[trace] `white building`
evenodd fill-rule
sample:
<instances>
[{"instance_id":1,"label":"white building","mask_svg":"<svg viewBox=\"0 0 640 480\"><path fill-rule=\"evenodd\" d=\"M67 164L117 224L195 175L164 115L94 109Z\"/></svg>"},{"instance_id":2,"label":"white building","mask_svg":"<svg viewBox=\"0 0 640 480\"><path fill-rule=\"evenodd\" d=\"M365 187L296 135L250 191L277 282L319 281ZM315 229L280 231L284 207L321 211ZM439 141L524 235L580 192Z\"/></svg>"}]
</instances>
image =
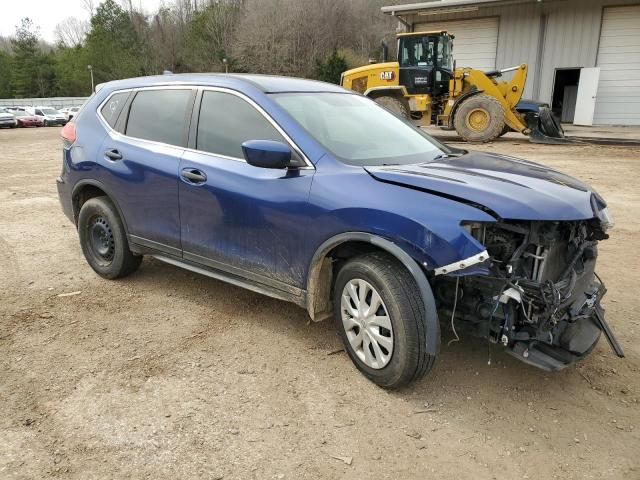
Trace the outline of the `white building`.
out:
<instances>
[{"instance_id":1,"label":"white building","mask_svg":"<svg viewBox=\"0 0 640 480\"><path fill-rule=\"evenodd\" d=\"M382 12L397 17L404 31L446 30L454 34L454 56L458 66L468 66L486 70L506 68L522 63L529 64L529 73L524 97L548 103L566 121L586 125L640 125L640 2L629 0L434 0L425 2L383 7Z\"/></svg>"}]
</instances>

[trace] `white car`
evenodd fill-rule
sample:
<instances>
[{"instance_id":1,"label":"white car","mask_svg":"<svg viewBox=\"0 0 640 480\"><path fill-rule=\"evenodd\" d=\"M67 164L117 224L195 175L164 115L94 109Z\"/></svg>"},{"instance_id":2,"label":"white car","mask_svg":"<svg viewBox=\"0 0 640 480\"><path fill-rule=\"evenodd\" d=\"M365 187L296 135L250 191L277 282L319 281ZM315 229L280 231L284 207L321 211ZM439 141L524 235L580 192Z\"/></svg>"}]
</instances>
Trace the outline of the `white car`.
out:
<instances>
[{"instance_id":1,"label":"white car","mask_svg":"<svg viewBox=\"0 0 640 480\"><path fill-rule=\"evenodd\" d=\"M5 127L14 128L18 125L14 115L10 112L4 108L0 107L0 127Z\"/></svg>"},{"instance_id":2,"label":"white car","mask_svg":"<svg viewBox=\"0 0 640 480\"><path fill-rule=\"evenodd\" d=\"M43 122L44 126L60 125L64 125L69 121L66 115L51 107L43 106L38 106L34 107L27 107L26 112L37 117Z\"/></svg>"},{"instance_id":3,"label":"white car","mask_svg":"<svg viewBox=\"0 0 640 480\"><path fill-rule=\"evenodd\" d=\"M77 106L73 106L75 107L70 107L61 109L60 112L65 114L66 115L68 120L70 121L79 111L81 107Z\"/></svg>"}]
</instances>

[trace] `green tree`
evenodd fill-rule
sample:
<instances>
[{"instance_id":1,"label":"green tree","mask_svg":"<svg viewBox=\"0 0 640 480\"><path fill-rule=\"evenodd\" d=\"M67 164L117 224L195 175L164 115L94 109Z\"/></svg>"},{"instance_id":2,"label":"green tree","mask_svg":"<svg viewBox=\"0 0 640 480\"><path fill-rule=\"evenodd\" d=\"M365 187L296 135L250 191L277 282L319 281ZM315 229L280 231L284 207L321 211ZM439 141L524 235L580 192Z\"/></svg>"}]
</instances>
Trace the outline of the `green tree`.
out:
<instances>
[{"instance_id":1,"label":"green tree","mask_svg":"<svg viewBox=\"0 0 640 480\"><path fill-rule=\"evenodd\" d=\"M338 54L337 50L334 49L330 56L323 61L318 61L316 65L316 79L323 81L338 84L340 84L341 74L348 69L348 66L345 58Z\"/></svg>"},{"instance_id":2,"label":"green tree","mask_svg":"<svg viewBox=\"0 0 640 480\"><path fill-rule=\"evenodd\" d=\"M34 25L31 19L26 17L21 20L20 25L16 27L15 37L11 39L11 43L13 52L12 59L11 85L14 93L17 97L21 97L44 96L47 85L39 62L42 57L38 43L38 29Z\"/></svg>"},{"instance_id":3,"label":"green tree","mask_svg":"<svg viewBox=\"0 0 640 480\"><path fill-rule=\"evenodd\" d=\"M0 98L12 98L13 95L11 83L12 83L11 79L12 67L11 69L12 60L11 56L7 53L0 50Z\"/></svg>"},{"instance_id":4,"label":"green tree","mask_svg":"<svg viewBox=\"0 0 640 480\"><path fill-rule=\"evenodd\" d=\"M96 83L121 78L137 76L144 74L143 46L139 40L129 15L117 4L112 0L107 0L98 6L95 14L91 19L91 27L86 39L87 59L93 67L95 75ZM84 70L88 69L85 64Z\"/></svg>"},{"instance_id":5,"label":"green tree","mask_svg":"<svg viewBox=\"0 0 640 480\"><path fill-rule=\"evenodd\" d=\"M54 67L57 86L57 90L61 96L87 96L91 94L90 74L87 68L89 63L87 51L85 47L79 45L71 48L59 47L55 53L55 62Z\"/></svg>"}]
</instances>

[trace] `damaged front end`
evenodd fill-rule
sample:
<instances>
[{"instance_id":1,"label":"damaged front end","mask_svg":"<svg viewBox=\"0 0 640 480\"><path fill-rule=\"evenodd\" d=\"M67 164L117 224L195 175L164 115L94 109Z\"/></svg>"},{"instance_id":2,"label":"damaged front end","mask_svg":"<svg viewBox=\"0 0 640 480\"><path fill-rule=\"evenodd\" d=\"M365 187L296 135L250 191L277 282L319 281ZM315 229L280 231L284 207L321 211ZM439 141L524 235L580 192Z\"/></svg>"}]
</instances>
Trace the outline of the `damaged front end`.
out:
<instances>
[{"instance_id":1,"label":"damaged front end","mask_svg":"<svg viewBox=\"0 0 640 480\"><path fill-rule=\"evenodd\" d=\"M494 223L470 223L463 226L471 236L485 247L489 258L482 263L483 272L476 263L473 275L458 266L455 270L434 272L433 287L439 314L443 322L451 322L452 328L486 338L493 343L502 343L510 354L527 363L549 371L558 370L586 356L594 347L603 331L617 356L623 356L622 351L605 321L600 301L607 290L595 272L598 242L606 238L606 219L595 218L590 220L574 221L505 221Z\"/></svg>"}]
</instances>

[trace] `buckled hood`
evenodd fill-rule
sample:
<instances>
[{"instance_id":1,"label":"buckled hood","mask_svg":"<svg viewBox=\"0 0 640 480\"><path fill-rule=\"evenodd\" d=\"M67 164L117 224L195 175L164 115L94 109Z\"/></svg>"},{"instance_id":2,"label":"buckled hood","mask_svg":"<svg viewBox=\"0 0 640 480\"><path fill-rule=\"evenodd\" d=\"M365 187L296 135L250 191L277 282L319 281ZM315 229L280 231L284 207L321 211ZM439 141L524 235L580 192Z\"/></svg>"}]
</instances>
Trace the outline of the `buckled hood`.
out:
<instances>
[{"instance_id":1,"label":"buckled hood","mask_svg":"<svg viewBox=\"0 0 640 480\"><path fill-rule=\"evenodd\" d=\"M569 176L535 163L510 157L487 153L473 152L457 157L449 157L422 164L370 167L364 167L376 180L420 190L478 206L503 219L524 220L581 220L595 217L592 197L597 194L586 184Z\"/></svg>"}]
</instances>

